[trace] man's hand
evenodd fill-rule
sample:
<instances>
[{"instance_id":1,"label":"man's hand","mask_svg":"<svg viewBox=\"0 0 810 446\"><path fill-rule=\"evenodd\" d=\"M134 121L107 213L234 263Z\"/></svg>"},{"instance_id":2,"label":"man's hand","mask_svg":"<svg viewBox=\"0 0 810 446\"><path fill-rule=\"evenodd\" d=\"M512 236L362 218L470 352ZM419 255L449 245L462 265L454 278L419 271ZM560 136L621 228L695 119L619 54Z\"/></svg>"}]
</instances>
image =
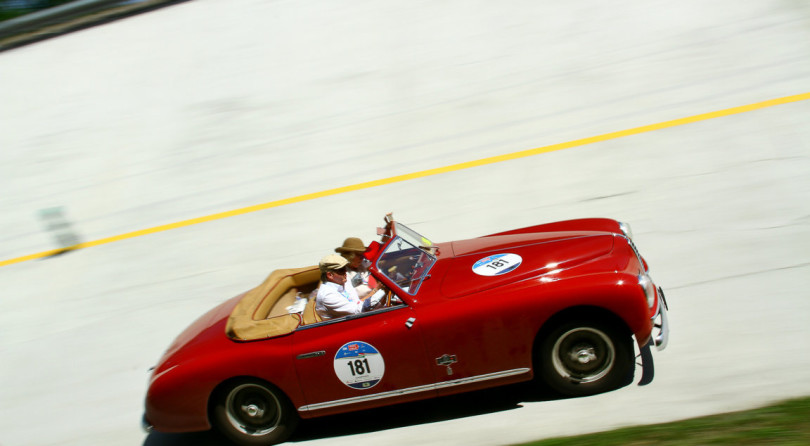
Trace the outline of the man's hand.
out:
<instances>
[{"instance_id":1,"label":"man's hand","mask_svg":"<svg viewBox=\"0 0 810 446\"><path fill-rule=\"evenodd\" d=\"M370 298L376 294L379 291L384 288L382 284L378 282L376 286L368 293L360 300L364 301Z\"/></svg>"}]
</instances>

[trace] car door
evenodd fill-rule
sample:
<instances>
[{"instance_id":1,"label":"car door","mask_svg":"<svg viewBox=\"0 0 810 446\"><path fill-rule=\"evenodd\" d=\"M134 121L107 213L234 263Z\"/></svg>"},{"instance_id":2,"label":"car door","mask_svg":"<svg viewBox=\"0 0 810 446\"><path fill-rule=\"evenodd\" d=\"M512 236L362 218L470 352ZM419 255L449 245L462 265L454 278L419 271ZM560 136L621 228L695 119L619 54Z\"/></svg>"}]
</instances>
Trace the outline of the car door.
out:
<instances>
[{"instance_id":1,"label":"car door","mask_svg":"<svg viewBox=\"0 0 810 446\"><path fill-rule=\"evenodd\" d=\"M457 298L446 298L440 295L439 288L442 282L432 278L424 282L415 300L422 302L430 301L431 305L418 305L414 326L420 328L424 342L427 356L431 359L439 395L444 395L525 380L530 376L532 341L535 333L530 322L533 316L521 306L513 304L509 296L491 291L484 291ZM442 277L446 271L443 265L438 265L433 272L436 277Z\"/></svg>"},{"instance_id":2,"label":"car door","mask_svg":"<svg viewBox=\"0 0 810 446\"><path fill-rule=\"evenodd\" d=\"M413 324L414 312L409 306L399 306L302 327L293 334L293 359L301 388L306 400L306 405L298 408L300 412L322 415L362 409L435 396L434 375L430 362L426 358L424 346L418 327Z\"/></svg>"}]
</instances>

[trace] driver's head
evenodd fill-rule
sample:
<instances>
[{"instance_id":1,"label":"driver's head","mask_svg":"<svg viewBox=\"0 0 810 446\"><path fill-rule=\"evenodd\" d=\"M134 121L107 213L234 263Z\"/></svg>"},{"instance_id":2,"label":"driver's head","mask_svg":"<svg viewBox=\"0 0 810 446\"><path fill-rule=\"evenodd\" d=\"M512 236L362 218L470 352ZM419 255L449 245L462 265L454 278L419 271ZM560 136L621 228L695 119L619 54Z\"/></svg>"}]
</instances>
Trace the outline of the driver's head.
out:
<instances>
[{"instance_id":1,"label":"driver's head","mask_svg":"<svg viewBox=\"0 0 810 446\"><path fill-rule=\"evenodd\" d=\"M356 237L349 237L344 240L343 245L334 250L349 261L349 266L351 269L355 269L359 268L362 262L362 255L367 249L361 239Z\"/></svg>"},{"instance_id":2,"label":"driver's head","mask_svg":"<svg viewBox=\"0 0 810 446\"><path fill-rule=\"evenodd\" d=\"M330 254L322 258L318 265L321 272L321 281L324 283L328 281L342 285L344 285L346 281L346 268L349 262L342 256L335 254Z\"/></svg>"}]
</instances>

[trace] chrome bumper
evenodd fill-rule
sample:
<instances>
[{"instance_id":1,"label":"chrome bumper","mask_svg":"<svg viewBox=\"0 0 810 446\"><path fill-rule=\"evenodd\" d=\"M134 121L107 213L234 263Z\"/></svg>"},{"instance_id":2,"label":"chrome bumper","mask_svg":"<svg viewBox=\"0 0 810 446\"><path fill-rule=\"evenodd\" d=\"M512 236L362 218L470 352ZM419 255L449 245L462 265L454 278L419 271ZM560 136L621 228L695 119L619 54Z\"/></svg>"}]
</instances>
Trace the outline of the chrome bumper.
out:
<instances>
[{"instance_id":1,"label":"chrome bumper","mask_svg":"<svg viewBox=\"0 0 810 446\"><path fill-rule=\"evenodd\" d=\"M667 315L668 308L664 293L661 287L658 287L658 310L656 315L652 319L654 325L654 329L658 329L658 333L653 332L653 341L656 348L658 351L665 349L668 343L669 333L669 327Z\"/></svg>"}]
</instances>

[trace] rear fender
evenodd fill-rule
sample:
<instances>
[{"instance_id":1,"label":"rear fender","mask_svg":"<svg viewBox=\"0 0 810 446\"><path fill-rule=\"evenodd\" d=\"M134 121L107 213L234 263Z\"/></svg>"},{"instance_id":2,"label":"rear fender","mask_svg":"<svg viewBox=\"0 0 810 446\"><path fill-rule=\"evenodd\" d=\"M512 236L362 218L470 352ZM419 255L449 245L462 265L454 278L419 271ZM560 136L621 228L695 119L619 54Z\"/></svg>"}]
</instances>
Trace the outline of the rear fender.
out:
<instances>
[{"instance_id":1,"label":"rear fender","mask_svg":"<svg viewBox=\"0 0 810 446\"><path fill-rule=\"evenodd\" d=\"M158 432L190 432L210 429L209 410L211 399L218 387L223 383L237 377L254 377L269 382L278 388L298 407L303 404L304 399L293 367L283 365L290 364L290 355L279 355L278 347L271 349L254 348L262 340L248 343L237 343L243 347L223 351L180 363L152 377L146 399L146 417ZM281 350L289 351L289 347Z\"/></svg>"}]
</instances>

